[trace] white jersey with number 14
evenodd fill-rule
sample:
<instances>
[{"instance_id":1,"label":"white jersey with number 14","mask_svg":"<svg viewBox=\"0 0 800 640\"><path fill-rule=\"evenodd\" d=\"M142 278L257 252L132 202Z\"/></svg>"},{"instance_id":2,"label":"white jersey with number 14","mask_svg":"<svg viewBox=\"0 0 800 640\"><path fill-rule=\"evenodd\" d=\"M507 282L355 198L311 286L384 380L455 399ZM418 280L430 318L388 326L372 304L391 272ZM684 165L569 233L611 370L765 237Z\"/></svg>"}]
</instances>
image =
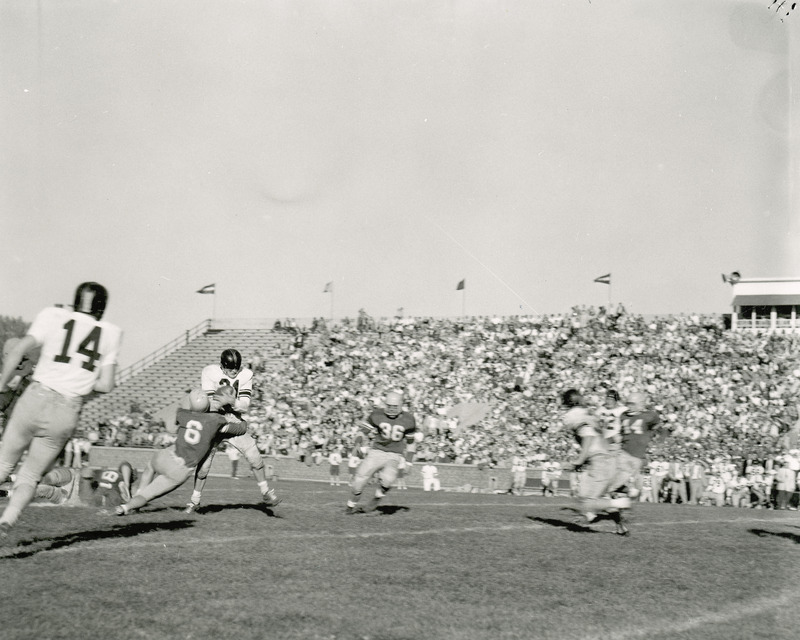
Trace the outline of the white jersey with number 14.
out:
<instances>
[{"instance_id":1,"label":"white jersey with number 14","mask_svg":"<svg viewBox=\"0 0 800 640\"><path fill-rule=\"evenodd\" d=\"M67 397L85 396L91 392L103 366L116 364L120 348L122 333L119 327L84 313L56 307L51 307L43 310L38 314L27 333L41 346L41 355L31 378Z\"/></svg>"}]
</instances>

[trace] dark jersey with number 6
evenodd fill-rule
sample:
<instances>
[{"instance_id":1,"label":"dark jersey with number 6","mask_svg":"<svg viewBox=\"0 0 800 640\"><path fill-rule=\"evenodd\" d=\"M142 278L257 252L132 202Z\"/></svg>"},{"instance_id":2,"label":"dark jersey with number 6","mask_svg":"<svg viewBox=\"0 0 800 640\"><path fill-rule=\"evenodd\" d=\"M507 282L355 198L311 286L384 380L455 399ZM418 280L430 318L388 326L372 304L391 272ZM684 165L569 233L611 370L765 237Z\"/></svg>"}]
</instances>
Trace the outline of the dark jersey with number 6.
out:
<instances>
[{"instance_id":1,"label":"dark jersey with number 6","mask_svg":"<svg viewBox=\"0 0 800 640\"><path fill-rule=\"evenodd\" d=\"M405 449L405 439L412 436L417 431L415 417L407 412L402 412L394 418L388 417L383 409L376 409L369 416L365 422L365 426L375 433L372 448L379 450L394 453L404 454Z\"/></svg>"},{"instance_id":2,"label":"dark jersey with number 6","mask_svg":"<svg viewBox=\"0 0 800 640\"><path fill-rule=\"evenodd\" d=\"M207 413L178 409L176 416L178 427L175 444L176 455L183 459L188 467L193 467L199 464L215 444L215 436L223 433L228 436L242 435L247 432L247 422L233 423L229 424L223 415L216 413Z\"/></svg>"},{"instance_id":3,"label":"dark jersey with number 6","mask_svg":"<svg viewBox=\"0 0 800 640\"><path fill-rule=\"evenodd\" d=\"M660 421L659 417L654 411L646 410L635 413L628 411L622 414L620 421L622 442L621 446L624 451L637 458L644 459L652 436Z\"/></svg>"}]
</instances>

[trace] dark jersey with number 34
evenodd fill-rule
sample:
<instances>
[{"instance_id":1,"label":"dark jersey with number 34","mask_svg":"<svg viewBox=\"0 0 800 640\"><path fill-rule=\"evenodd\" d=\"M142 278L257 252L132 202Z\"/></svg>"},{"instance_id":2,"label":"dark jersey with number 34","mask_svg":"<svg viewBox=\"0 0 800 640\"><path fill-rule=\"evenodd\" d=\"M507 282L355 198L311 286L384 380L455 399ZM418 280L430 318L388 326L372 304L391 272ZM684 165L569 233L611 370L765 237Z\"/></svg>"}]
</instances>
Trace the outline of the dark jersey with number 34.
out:
<instances>
[{"instance_id":1,"label":"dark jersey with number 34","mask_svg":"<svg viewBox=\"0 0 800 640\"><path fill-rule=\"evenodd\" d=\"M369 416L365 422L366 427L375 434L372 447L378 450L394 453L403 454L405 450L404 440L413 436L417 429L414 416L407 412L402 412L394 418L388 417L383 409L376 409Z\"/></svg>"},{"instance_id":2,"label":"dark jersey with number 34","mask_svg":"<svg viewBox=\"0 0 800 640\"><path fill-rule=\"evenodd\" d=\"M660 423L660 418L656 413L649 410L634 413L627 410L620 418L622 445L622 449L636 458L644 459L652 436Z\"/></svg>"},{"instance_id":3,"label":"dark jersey with number 34","mask_svg":"<svg viewBox=\"0 0 800 640\"><path fill-rule=\"evenodd\" d=\"M247 422L229 423L223 415L216 413L208 413L178 409L176 416L178 427L176 435L175 448L176 455L183 459L188 467L197 466L205 457L216 443L215 438L218 434L228 436L242 435L247 432Z\"/></svg>"}]
</instances>

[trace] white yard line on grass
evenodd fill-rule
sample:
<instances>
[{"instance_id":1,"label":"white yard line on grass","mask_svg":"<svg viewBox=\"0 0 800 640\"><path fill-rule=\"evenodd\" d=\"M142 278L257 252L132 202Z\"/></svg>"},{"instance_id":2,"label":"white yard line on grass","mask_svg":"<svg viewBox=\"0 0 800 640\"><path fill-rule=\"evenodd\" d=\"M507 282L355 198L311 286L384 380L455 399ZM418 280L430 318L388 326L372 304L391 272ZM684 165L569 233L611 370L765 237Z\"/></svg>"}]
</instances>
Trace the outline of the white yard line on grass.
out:
<instances>
[{"instance_id":1,"label":"white yard line on grass","mask_svg":"<svg viewBox=\"0 0 800 640\"><path fill-rule=\"evenodd\" d=\"M592 640L631 640L637 638L657 638L661 636L674 636L674 634L688 632L705 627L713 627L720 624L733 622L772 611L776 609L783 609L786 615L797 616L793 608L800 596L800 592L797 588L763 598L758 598L745 602L740 602L722 607L718 610L699 616L680 621L670 619L668 626L647 626L625 631L605 633L601 636L595 636Z\"/></svg>"},{"instance_id":2,"label":"white yard line on grass","mask_svg":"<svg viewBox=\"0 0 800 640\"><path fill-rule=\"evenodd\" d=\"M400 530L368 532L322 532L314 533L292 532L269 532L270 540L285 539L283 540L328 539L333 538L352 539L447 534L496 532L500 531L543 530L544 525L533 523L528 524L476 527L446 528L435 528L423 530ZM74 546L41 551L50 554L61 554L74 553L82 551L107 550L154 547L162 547L166 548L183 546L223 544L258 541L263 541L263 534L215 538L210 537L171 539L168 544L163 541L125 540L102 540L87 542ZM7 550L13 551L14 547Z\"/></svg>"}]
</instances>

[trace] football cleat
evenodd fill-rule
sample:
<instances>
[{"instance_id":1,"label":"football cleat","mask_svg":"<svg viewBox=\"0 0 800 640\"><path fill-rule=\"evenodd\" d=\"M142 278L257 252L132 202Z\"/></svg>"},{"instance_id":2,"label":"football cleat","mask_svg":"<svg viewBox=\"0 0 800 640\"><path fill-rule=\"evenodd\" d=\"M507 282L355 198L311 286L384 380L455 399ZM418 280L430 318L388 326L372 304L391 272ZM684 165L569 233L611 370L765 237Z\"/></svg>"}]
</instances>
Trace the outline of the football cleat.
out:
<instances>
[{"instance_id":1,"label":"football cleat","mask_svg":"<svg viewBox=\"0 0 800 640\"><path fill-rule=\"evenodd\" d=\"M127 513L122 505L118 506L117 506L114 512L114 515L119 516L123 516L127 515Z\"/></svg>"},{"instance_id":2,"label":"football cleat","mask_svg":"<svg viewBox=\"0 0 800 640\"><path fill-rule=\"evenodd\" d=\"M345 514L350 515L358 514L363 513L363 509L358 505L354 506L350 506L348 505L345 510Z\"/></svg>"},{"instance_id":3,"label":"football cleat","mask_svg":"<svg viewBox=\"0 0 800 640\"><path fill-rule=\"evenodd\" d=\"M274 489L269 489L266 493L262 494L262 498L265 506L270 507L274 507L280 504L283 500L276 495Z\"/></svg>"},{"instance_id":4,"label":"football cleat","mask_svg":"<svg viewBox=\"0 0 800 640\"><path fill-rule=\"evenodd\" d=\"M10 524L6 522L2 522L4 523L0 523L0 540L7 538L11 528Z\"/></svg>"},{"instance_id":5,"label":"football cleat","mask_svg":"<svg viewBox=\"0 0 800 640\"><path fill-rule=\"evenodd\" d=\"M183 513L187 514L191 514L196 513L197 509L198 509L199 505L189 501L183 511Z\"/></svg>"}]
</instances>

